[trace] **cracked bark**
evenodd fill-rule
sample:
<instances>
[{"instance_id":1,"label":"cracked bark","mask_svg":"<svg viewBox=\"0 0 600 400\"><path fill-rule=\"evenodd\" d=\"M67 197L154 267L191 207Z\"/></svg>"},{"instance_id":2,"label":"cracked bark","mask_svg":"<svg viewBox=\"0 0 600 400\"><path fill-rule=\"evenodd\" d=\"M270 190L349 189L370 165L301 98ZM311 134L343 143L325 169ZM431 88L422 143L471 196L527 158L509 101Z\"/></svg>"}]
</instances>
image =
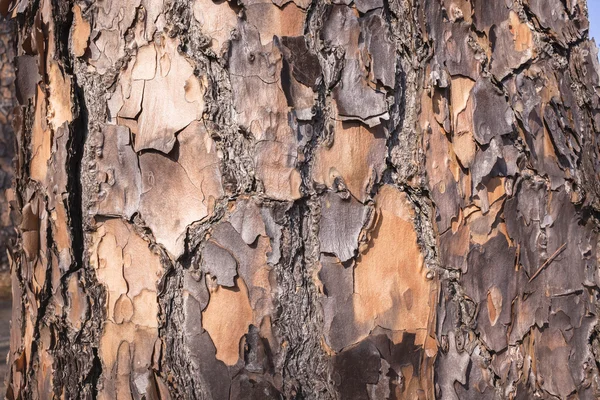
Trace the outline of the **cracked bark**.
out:
<instances>
[{"instance_id":1,"label":"cracked bark","mask_svg":"<svg viewBox=\"0 0 600 400\"><path fill-rule=\"evenodd\" d=\"M7 398L270 399L597 398L600 394L598 340L598 218L600 211L598 90L600 86L596 46L587 40L586 1L389 0L319 1L106 0L101 2L4 0L0 4L18 23L15 126L18 144L15 194L20 240L12 258L14 304Z\"/></svg>"}]
</instances>

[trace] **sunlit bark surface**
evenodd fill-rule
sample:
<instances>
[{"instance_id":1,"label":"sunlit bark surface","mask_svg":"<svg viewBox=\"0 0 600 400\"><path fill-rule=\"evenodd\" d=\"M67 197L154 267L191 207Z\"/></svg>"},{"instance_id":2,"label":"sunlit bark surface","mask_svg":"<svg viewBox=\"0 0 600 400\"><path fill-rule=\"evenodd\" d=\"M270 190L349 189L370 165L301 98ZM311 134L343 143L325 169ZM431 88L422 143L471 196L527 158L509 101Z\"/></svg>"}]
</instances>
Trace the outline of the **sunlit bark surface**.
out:
<instances>
[{"instance_id":1,"label":"sunlit bark surface","mask_svg":"<svg viewBox=\"0 0 600 400\"><path fill-rule=\"evenodd\" d=\"M18 23L16 88L19 103L14 116L18 145L15 197L19 212L19 244L13 255L13 312L8 399L462 399L599 398L598 366L598 218L600 214L598 71L596 46L587 40L586 0L247 0L229 1L192 0L2 1L0 7Z\"/></svg>"}]
</instances>

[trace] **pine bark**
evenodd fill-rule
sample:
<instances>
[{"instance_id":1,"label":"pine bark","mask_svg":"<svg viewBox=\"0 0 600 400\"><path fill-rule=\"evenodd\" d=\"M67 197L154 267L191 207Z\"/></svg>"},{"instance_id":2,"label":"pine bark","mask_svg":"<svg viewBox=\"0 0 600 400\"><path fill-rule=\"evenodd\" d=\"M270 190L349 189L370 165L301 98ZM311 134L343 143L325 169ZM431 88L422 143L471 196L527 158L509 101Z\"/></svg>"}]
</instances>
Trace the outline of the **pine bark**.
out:
<instances>
[{"instance_id":1,"label":"pine bark","mask_svg":"<svg viewBox=\"0 0 600 400\"><path fill-rule=\"evenodd\" d=\"M198 0L1 0L0 8L17 22L16 90L19 103L14 115L17 143L15 191L19 241L12 253L13 312L7 395L9 399L463 399L596 398L600 397L598 226L600 212L599 73L596 45L589 41L586 0L248 0L226 1Z\"/></svg>"}]
</instances>

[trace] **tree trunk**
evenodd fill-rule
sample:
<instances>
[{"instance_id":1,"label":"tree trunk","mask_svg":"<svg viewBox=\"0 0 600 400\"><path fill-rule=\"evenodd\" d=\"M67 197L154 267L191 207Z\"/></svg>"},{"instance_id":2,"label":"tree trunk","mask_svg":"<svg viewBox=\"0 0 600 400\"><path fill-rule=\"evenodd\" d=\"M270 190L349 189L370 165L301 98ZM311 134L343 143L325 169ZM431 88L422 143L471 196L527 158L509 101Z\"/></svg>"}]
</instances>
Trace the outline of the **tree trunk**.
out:
<instances>
[{"instance_id":1,"label":"tree trunk","mask_svg":"<svg viewBox=\"0 0 600 400\"><path fill-rule=\"evenodd\" d=\"M0 7L18 22L15 128L17 143L15 194L19 212L19 246L12 251L13 315L7 398L12 399L405 399L596 398L600 397L598 226L600 212L599 75L596 46L587 40L586 0L331 0L241 0L235 1L189 0L1 0Z\"/></svg>"}]
</instances>

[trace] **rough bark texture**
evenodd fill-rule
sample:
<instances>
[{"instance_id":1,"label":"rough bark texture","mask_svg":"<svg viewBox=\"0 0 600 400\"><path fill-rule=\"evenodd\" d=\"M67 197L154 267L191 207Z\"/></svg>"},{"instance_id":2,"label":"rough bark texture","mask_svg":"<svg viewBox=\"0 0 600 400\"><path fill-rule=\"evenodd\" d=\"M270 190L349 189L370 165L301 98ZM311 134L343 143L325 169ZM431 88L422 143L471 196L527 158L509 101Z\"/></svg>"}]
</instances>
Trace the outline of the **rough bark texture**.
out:
<instances>
[{"instance_id":1,"label":"rough bark texture","mask_svg":"<svg viewBox=\"0 0 600 400\"><path fill-rule=\"evenodd\" d=\"M598 216L600 211L598 73L596 47L588 41L585 0L336 0L331 2L302 0L104 0L95 2L4 0L0 4L18 22L16 127L18 140L16 196L20 214L20 246L14 254L12 331L8 399L82 398L211 399L394 399L599 398L598 341Z\"/></svg>"}]
</instances>

